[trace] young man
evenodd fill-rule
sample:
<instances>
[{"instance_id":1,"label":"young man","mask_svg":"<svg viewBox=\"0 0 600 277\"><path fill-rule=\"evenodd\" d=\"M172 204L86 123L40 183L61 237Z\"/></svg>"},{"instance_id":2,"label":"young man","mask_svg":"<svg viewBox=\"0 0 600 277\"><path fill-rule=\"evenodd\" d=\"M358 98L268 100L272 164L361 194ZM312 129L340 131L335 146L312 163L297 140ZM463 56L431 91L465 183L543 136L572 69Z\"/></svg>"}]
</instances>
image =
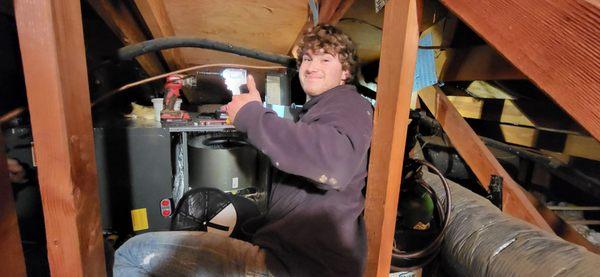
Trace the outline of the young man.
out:
<instances>
[{"instance_id":1,"label":"young man","mask_svg":"<svg viewBox=\"0 0 600 277\"><path fill-rule=\"evenodd\" d=\"M248 141L270 158L275 169L272 179L269 207L264 224L252 237L252 244L200 232L192 233L178 232L156 233L135 237L116 252L115 274L177 274L211 276L271 275L282 276L362 276L366 253L366 237L362 214L364 207L363 189L367 170L367 155L372 131L372 106L357 93L355 87L347 84L352 80L357 60L355 46L345 34L330 25L321 25L308 30L298 49L300 82L310 99L305 105L297 122L281 119L272 111L263 107L252 77L248 77L249 93L236 96L224 108L237 129L248 134ZM158 242L164 246L159 251L153 251Z\"/></svg>"}]
</instances>

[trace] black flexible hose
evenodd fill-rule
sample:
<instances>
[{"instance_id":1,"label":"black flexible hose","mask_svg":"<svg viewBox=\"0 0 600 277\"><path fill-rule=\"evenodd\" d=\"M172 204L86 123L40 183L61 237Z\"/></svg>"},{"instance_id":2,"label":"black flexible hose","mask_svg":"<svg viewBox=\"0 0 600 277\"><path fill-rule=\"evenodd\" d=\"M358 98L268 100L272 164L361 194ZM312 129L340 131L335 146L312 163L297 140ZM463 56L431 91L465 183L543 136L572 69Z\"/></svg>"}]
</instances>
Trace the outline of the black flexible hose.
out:
<instances>
[{"instance_id":1,"label":"black flexible hose","mask_svg":"<svg viewBox=\"0 0 600 277\"><path fill-rule=\"evenodd\" d=\"M261 52L253 49L250 49L207 39L179 37L164 37L145 41L135 44L126 46L117 50L117 58L120 60L130 60L138 56L151 52L180 47L186 47L201 48L221 51L270 62L283 65L289 67L295 67L295 59L285 55Z\"/></svg>"},{"instance_id":2,"label":"black flexible hose","mask_svg":"<svg viewBox=\"0 0 600 277\"><path fill-rule=\"evenodd\" d=\"M451 204L452 203L449 185L441 172L434 166L430 163L424 160L414 159L414 161L428 168L440 177L445 190L446 198L445 205L442 205L434 190L430 186L424 182L419 183L432 195L436 202L436 207L443 223L441 225L442 227L438 236L434 240L433 242L423 249L412 252L404 252L394 248L392 255L393 259L407 260L411 261L424 260L419 264L410 268L420 267L430 262L434 258L436 253L440 250L444 237L445 231L449 223ZM442 206L444 206L445 210L442 210Z\"/></svg>"}]
</instances>

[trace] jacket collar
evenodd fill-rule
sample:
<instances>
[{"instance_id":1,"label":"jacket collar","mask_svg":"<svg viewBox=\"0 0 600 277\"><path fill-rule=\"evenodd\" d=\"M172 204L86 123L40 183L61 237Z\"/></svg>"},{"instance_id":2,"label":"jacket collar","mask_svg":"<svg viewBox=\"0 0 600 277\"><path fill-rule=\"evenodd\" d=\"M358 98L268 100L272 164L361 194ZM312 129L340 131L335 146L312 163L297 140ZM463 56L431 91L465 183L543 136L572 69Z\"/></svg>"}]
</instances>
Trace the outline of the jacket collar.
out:
<instances>
[{"instance_id":1,"label":"jacket collar","mask_svg":"<svg viewBox=\"0 0 600 277\"><path fill-rule=\"evenodd\" d=\"M337 92L338 91L342 91L350 89L355 89L353 85L343 84L345 85L340 85L330 89L319 95L314 97L311 97L310 100L305 103L302 108L301 113L302 114L306 113L310 108L314 106L323 99L325 99L331 96Z\"/></svg>"}]
</instances>

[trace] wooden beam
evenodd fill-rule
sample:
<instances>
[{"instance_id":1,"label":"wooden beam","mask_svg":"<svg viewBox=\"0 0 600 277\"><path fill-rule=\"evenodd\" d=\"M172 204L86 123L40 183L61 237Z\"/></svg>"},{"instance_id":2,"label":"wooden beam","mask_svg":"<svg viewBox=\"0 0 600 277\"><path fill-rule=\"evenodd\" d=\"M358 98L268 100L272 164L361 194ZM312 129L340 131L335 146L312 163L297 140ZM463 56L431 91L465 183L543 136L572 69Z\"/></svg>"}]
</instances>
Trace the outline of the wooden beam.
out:
<instances>
[{"instance_id":1,"label":"wooden beam","mask_svg":"<svg viewBox=\"0 0 600 277\"><path fill-rule=\"evenodd\" d=\"M148 39L144 34L137 24L133 16L128 9L123 1L97 0L86 0L109 27L114 32L124 45L129 45L144 41ZM136 59L142 68L148 75L155 76L165 72L158 57L155 53L149 53L137 57Z\"/></svg>"},{"instance_id":2,"label":"wooden beam","mask_svg":"<svg viewBox=\"0 0 600 277\"><path fill-rule=\"evenodd\" d=\"M509 213L548 231L551 229L527 199L523 190L516 184L491 153L484 144L452 105L445 94L435 87L429 87L419 91L419 96L438 121L439 121L454 146L473 171L482 185L487 189L492 175L498 175L504 178L504 200L505 207L517 214ZM513 209L513 206L522 206L523 210L517 209Z\"/></svg>"},{"instance_id":3,"label":"wooden beam","mask_svg":"<svg viewBox=\"0 0 600 277\"><path fill-rule=\"evenodd\" d=\"M479 119L496 122L535 127L534 123L529 120L518 108L511 100L499 99L482 99L465 96L448 96L448 99L459 112L462 117L474 119Z\"/></svg>"},{"instance_id":4,"label":"wooden beam","mask_svg":"<svg viewBox=\"0 0 600 277\"><path fill-rule=\"evenodd\" d=\"M436 66L436 70L440 80L445 81L459 81L482 80L513 80L526 79L528 78L492 48L486 45L467 48L453 49L453 48L438 50L435 60Z\"/></svg>"},{"instance_id":5,"label":"wooden beam","mask_svg":"<svg viewBox=\"0 0 600 277\"><path fill-rule=\"evenodd\" d=\"M571 118L552 102L541 99L529 99L521 98L514 100L506 99L483 98L458 95L449 95L456 92L456 88L451 89L444 87L444 92L455 107L464 118L477 119L521 126L532 127L539 130L557 133L580 135L586 137L588 136L587 132L578 126ZM474 94L481 95L481 91L474 92L468 87L467 92L472 95Z\"/></svg>"},{"instance_id":6,"label":"wooden beam","mask_svg":"<svg viewBox=\"0 0 600 277\"><path fill-rule=\"evenodd\" d=\"M589 134L581 127L555 103L546 97L543 92L534 87L523 89L513 89L506 87L501 83L494 84L483 81L473 81L468 86L461 94L458 87L446 86L443 89L446 95L457 94L456 97L448 96L463 117L474 118L478 118L490 121L497 121L516 125L531 126L537 129L555 132L579 134ZM520 97L521 93L527 97Z\"/></svg>"},{"instance_id":7,"label":"wooden beam","mask_svg":"<svg viewBox=\"0 0 600 277\"><path fill-rule=\"evenodd\" d=\"M494 49L487 45L480 45L467 48L451 48L454 37L459 21L455 15L448 13L443 20L437 22L423 33L423 35L431 33L433 40L432 46L441 47L435 50L435 59L436 71L438 78L442 81L459 81L482 80L513 80L526 79L528 78L517 69ZM428 4L434 6L439 4Z\"/></svg>"},{"instance_id":8,"label":"wooden beam","mask_svg":"<svg viewBox=\"0 0 600 277\"><path fill-rule=\"evenodd\" d=\"M44 213L50 268L53 276L106 276L105 267L95 160L91 116L91 112L84 44L80 0L48 0L46 1L15 1L15 14L19 38L20 46L37 161L38 175Z\"/></svg>"},{"instance_id":9,"label":"wooden beam","mask_svg":"<svg viewBox=\"0 0 600 277\"><path fill-rule=\"evenodd\" d=\"M354 2L354 0L343 0L345 1L337 0L321 0L319 8L319 23L325 23L329 24L336 25L352 5Z\"/></svg>"},{"instance_id":10,"label":"wooden beam","mask_svg":"<svg viewBox=\"0 0 600 277\"><path fill-rule=\"evenodd\" d=\"M345 2L341 0L320 0L319 3L319 9L318 22L319 24L324 23L329 23L329 22L335 13L338 8L339 4Z\"/></svg>"},{"instance_id":11,"label":"wooden beam","mask_svg":"<svg viewBox=\"0 0 600 277\"><path fill-rule=\"evenodd\" d=\"M15 206L11 184L9 180L9 176L7 166L7 158L5 154L4 143L2 135L0 132L0 245L2 245L2 251L0 251L0 266L5 273L10 273L11 276L27 276L26 271L23 252Z\"/></svg>"},{"instance_id":12,"label":"wooden beam","mask_svg":"<svg viewBox=\"0 0 600 277\"><path fill-rule=\"evenodd\" d=\"M165 6L165 2L161 0L134 0L137 7L145 22L154 38L176 36L171 22L168 16ZM171 70L183 69L185 65L180 49L175 48L173 49L161 51L164 57Z\"/></svg>"},{"instance_id":13,"label":"wooden beam","mask_svg":"<svg viewBox=\"0 0 600 277\"><path fill-rule=\"evenodd\" d=\"M561 1L547 0L532 0L526 1L514 0L479 1L465 0L440 0L445 5L521 71L535 84L544 91L594 137L600 140L600 82L600 58L597 47L600 43L600 5L598 1L582 0Z\"/></svg>"},{"instance_id":14,"label":"wooden beam","mask_svg":"<svg viewBox=\"0 0 600 277\"><path fill-rule=\"evenodd\" d=\"M452 105L444 93L438 87L428 87L418 92L420 97L428 108L439 122L455 148L469 166L483 186L487 189L492 175L497 175L503 177L503 211L511 215L526 221L548 232L554 232L566 240L583 246L596 253L600 253L600 249L596 247L584 238L573 228L548 209L533 196L518 185L505 170L484 144Z\"/></svg>"},{"instance_id":15,"label":"wooden beam","mask_svg":"<svg viewBox=\"0 0 600 277\"><path fill-rule=\"evenodd\" d=\"M480 121L469 121L470 125L479 135L491 138L499 141L522 146L546 150L570 156L579 157L600 161L600 143L592 137L569 133L544 130L529 127L506 124L497 124L492 122Z\"/></svg>"},{"instance_id":16,"label":"wooden beam","mask_svg":"<svg viewBox=\"0 0 600 277\"><path fill-rule=\"evenodd\" d=\"M399 194L404 154L411 94L415 67L419 35L418 28L416 4L416 0L391 0L386 4L384 17L380 67L379 71L377 103L375 111L373 136L372 140L365 208L365 214L368 243L368 252L365 276L389 276L397 207Z\"/></svg>"},{"instance_id":17,"label":"wooden beam","mask_svg":"<svg viewBox=\"0 0 600 277\"><path fill-rule=\"evenodd\" d=\"M319 16L318 23L325 23L329 24L336 25L349 9L355 1L353 0L323 0L319 2ZM296 48L303 36L305 31L313 25L312 14L307 17L307 21L303 27L298 34L293 44L290 48L289 53L295 57L296 53ZM310 8L307 12L311 13Z\"/></svg>"}]
</instances>

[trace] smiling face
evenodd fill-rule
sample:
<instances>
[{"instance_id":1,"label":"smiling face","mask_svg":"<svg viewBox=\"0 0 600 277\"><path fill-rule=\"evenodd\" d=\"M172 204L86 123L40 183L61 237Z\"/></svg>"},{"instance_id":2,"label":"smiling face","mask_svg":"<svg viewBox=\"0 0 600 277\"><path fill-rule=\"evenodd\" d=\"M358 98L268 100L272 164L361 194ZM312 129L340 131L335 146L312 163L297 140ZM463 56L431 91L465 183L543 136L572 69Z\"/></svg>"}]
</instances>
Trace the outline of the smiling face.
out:
<instances>
[{"instance_id":1,"label":"smiling face","mask_svg":"<svg viewBox=\"0 0 600 277\"><path fill-rule=\"evenodd\" d=\"M307 95L315 97L337 86L344 84L346 79L349 77L349 70L343 70L342 65L337 56L326 53L322 49L315 52L311 50L306 51L303 55L301 64L299 70L299 74L301 85Z\"/></svg>"}]
</instances>

